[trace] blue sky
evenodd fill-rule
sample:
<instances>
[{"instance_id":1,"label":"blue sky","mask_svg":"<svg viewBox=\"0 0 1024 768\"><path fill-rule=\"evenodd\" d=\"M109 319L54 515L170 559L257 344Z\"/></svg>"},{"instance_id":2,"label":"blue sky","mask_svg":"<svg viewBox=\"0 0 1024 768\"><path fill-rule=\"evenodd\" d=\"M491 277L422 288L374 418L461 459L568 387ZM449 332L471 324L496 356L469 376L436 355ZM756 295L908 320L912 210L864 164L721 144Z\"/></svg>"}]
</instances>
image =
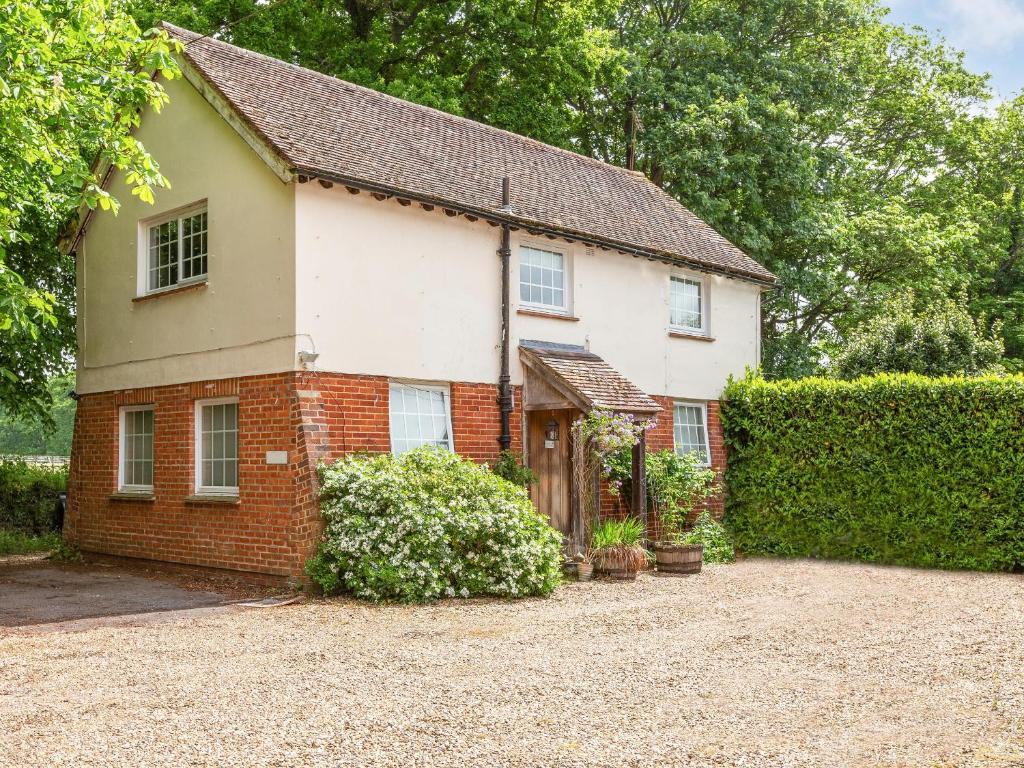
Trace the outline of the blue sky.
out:
<instances>
[{"instance_id":1,"label":"blue sky","mask_svg":"<svg viewBox=\"0 0 1024 768\"><path fill-rule=\"evenodd\" d=\"M965 52L968 66L972 71L988 72L992 75L991 84L1000 98L1005 99L1024 89L1024 0L882 0L882 4L891 8L890 22L908 25L919 25L931 31L938 31L954 46Z\"/></svg>"}]
</instances>

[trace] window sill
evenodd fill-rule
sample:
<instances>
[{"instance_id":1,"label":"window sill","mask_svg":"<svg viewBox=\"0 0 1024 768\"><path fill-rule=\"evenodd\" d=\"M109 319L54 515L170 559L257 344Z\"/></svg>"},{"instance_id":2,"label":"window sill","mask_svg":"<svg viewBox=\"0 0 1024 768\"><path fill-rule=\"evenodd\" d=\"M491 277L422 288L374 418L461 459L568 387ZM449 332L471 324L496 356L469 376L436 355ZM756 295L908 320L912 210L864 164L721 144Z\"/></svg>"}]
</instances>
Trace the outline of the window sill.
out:
<instances>
[{"instance_id":1,"label":"window sill","mask_svg":"<svg viewBox=\"0 0 1024 768\"><path fill-rule=\"evenodd\" d=\"M225 504L236 505L240 503L240 497L236 494L220 494L200 493L185 497L184 502L187 504Z\"/></svg>"},{"instance_id":2,"label":"window sill","mask_svg":"<svg viewBox=\"0 0 1024 768\"><path fill-rule=\"evenodd\" d=\"M132 298L132 303L140 303L166 296L173 295L206 288L208 281L207 279L197 280L198 281L178 285L172 288L163 289Z\"/></svg>"},{"instance_id":3,"label":"window sill","mask_svg":"<svg viewBox=\"0 0 1024 768\"><path fill-rule=\"evenodd\" d=\"M539 317L559 320L573 322L578 322L579 318L571 315L545 310L522 308L518 308L516 314L527 316Z\"/></svg>"},{"instance_id":4,"label":"window sill","mask_svg":"<svg viewBox=\"0 0 1024 768\"><path fill-rule=\"evenodd\" d=\"M140 501L151 502L155 500L155 494L151 491L137 491L121 490L110 495L109 499L113 501Z\"/></svg>"},{"instance_id":5,"label":"window sill","mask_svg":"<svg viewBox=\"0 0 1024 768\"><path fill-rule=\"evenodd\" d=\"M705 342L714 342L715 338L708 335L697 332L693 332L676 329L671 329L667 332L669 336L675 338L682 338Z\"/></svg>"}]
</instances>

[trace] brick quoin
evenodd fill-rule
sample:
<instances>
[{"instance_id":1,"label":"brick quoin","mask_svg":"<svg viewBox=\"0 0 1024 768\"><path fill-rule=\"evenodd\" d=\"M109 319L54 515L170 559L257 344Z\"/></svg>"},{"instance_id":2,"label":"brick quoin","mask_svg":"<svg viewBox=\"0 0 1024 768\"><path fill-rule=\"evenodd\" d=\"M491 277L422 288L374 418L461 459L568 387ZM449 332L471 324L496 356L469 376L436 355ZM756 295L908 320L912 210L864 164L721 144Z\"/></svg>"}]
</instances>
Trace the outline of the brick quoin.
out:
<instances>
[{"instance_id":1,"label":"brick quoin","mask_svg":"<svg viewBox=\"0 0 1024 768\"><path fill-rule=\"evenodd\" d=\"M78 405L72 449L65 535L85 551L298 578L323 529L317 502L316 464L355 452L387 452L390 448L388 377L300 372L181 384L83 395ZM239 498L237 503L188 500L194 492L195 432L195 401L228 395L239 398ZM450 385L454 446L459 453L481 463L498 459L499 408L497 384L454 383ZM120 406L153 404L154 408L154 499L117 498ZM522 451L520 388L515 388L512 419L512 449ZM266 464L266 451L288 451L287 465Z\"/></svg>"}]
</instances>

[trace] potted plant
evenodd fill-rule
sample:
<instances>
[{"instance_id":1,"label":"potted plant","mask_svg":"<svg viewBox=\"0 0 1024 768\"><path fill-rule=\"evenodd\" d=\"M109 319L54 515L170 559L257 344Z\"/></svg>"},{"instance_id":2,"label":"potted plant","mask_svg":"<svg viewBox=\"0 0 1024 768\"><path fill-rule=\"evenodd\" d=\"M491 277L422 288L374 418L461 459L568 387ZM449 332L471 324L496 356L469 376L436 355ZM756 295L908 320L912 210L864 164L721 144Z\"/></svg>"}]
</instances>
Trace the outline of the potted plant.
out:
<instances>
[{"instance_id":1,"label":"potted plant","mask_svg":"<svg viewBox=\"0 0 1024 768\"><path fill-rule=\"evenodd\" d=\"M627 518L623 520L608 520L596 526L592 533L592 543L591 556L596 573L620 580L635 580L638 571L646 565L648 555L642 544L645 532L643 524L635 518Z\"/></svg>"},{"instance_id":2,"label":"potted plant","mask_svg":"<svg viewBox=\"0 0 1024 768\"><path fill-rule=\"evenodd\" d=\"M577 552L573 559L575 563L576 577L579 582L586 582L591 580L593 576L594 567L589 554L582 552Z\"/></svg>"},{"instance_id":3,"label":"potted plant","mask_svg":"<svg viewBox=\"0 0 1024 768\"><path fill-rule=\"evenodd\" d=\"M677 575L697 573L701 570L704 552L701 539L689 536L685 530L685 523L695 506L715 493L717 489L714 470L700 465L697 455L691 454L679 455L672 451L664 451L647 455L648 485L653 506L658 513L659 525L658 539L652 545L658 573Z\"/></svg>"}]
</instances>

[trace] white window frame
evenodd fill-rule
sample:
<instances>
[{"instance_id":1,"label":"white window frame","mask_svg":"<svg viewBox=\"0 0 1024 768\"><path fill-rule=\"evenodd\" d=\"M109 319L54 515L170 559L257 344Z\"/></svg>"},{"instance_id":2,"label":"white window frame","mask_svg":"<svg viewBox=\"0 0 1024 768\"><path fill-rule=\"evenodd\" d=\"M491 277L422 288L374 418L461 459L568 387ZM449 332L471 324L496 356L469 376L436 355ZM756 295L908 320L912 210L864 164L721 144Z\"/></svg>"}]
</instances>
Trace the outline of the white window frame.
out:
<instances>
[{"instance_id":1,"label":"white window frame","mask_svg":"<svg viewBox=\"0 0 1024 768\"><path fill-rule=\"evenodd\" d=\"M125 439L126 435L125 424L125 415L130 412L151 411L154 415L153 446L153 454L151 458L155 475L155 406L151 404L123 406L119 409L118 419L119 423L118 479L118 490L124 492L153 492L153 483L147 485L143 484L125 484Z\"/></svg>"},{"instance_id":2,"label":"white window frame","mask_svg":"<svg viewBox=\"0 0 1024 768\"><path fill-rule=\"evenodd\" d=\"M210 234L210 221L208 205L205 199L161 214L139 222L137 270L138 275L137 286L137 295L142 296L156 294L192 284L206 282L209 276L210 262L209 240ZM173 284L157 288L150 288L149 282L150 270L150 230L174 220L178 220L178 256L177 260L178 280ZM207 259L206 270L203 274L185 279L181 279L184 241L182 237L182 220L203 213L207 213Z\"/></svg>"},{"instance_id":3,"label":"white window frame","mask_svg":"<svg viewBox=\"0 0 1024 768\"><path fill-rule=\"evenodd\" d=\"M680 400L674 400L673 405L673 449L676 453L680 453L680 447L676 435L676 424L677 426L676 411L676 407L686 407L699 408L703 425L704 439L704 450L707 460L698 464L703 467L710 467L712 462L708 424L707 407L707 403L702 401Z\"/></svg>"},{"instance_id":4,"label":"white window frame","mask_svg":"<svg viewBox=\"0 0 1024 768\"><path fill-rule=\"evenodd\" d=\"M551 314L570 315L572 298L571 285L571 258L568 250L555 247L549 244L540 244L524 240L519 243L517 252L516 279L518 306L522 308ZM526 301L522 299L522 278L521 271L523 260L523 249L560 255L562 260L562 287L563 305L547 304L542 302Z\"/></svg>"},{"instance_id":5,"label":"white window frame","mask_svg":"<svg viewBox=\"0 0 1024 768\"><path fill-rule=\"evenodd\" d=\"M232 404L238 405L239 401L238 397L221 397L195 401L194 412L194 486L196 495L212 495L239 496L239 486L202 486L202 466L203 462L202 443L202 408L209 406ZM241 450L240 440L235 444L238 455L236 459L238 472L240 475L241 465L240 455ZM240 410L236 410L236 429L240 435Z\"/></svg>"},{"instance_id":6,"label":"white window frame","mask_svg":"<svg viewBox=\"0 0 1024 768\"><path fill-rule=\"evenodd\" d=\"M446 384L426 383L404 380L390 380L389 385L388 417L389 421L389 443L392 454L397 455L395 448L395 436L391 426L392 389L396 387L401 387L440 392L445 396L446 426L449 440L448 450L455 452L455 438L452 423L452 406L450 386Z\"/></svg>"},{"instance_id":7,"label":"white window frame","mask_svg":"<svg viewBox=\"0 0 1024 768\"><path fill-rule=\"evenodd\" d=\"M709 299L708 282L706 277L682 273L672 273L669 279L668 311L669 317L669 328L674 332L699 336L709 336ZM700 328L677 325L672 322L672 300L673 282L691 282L699 286L700 296Z\"/></svg>"}]
</instances>

